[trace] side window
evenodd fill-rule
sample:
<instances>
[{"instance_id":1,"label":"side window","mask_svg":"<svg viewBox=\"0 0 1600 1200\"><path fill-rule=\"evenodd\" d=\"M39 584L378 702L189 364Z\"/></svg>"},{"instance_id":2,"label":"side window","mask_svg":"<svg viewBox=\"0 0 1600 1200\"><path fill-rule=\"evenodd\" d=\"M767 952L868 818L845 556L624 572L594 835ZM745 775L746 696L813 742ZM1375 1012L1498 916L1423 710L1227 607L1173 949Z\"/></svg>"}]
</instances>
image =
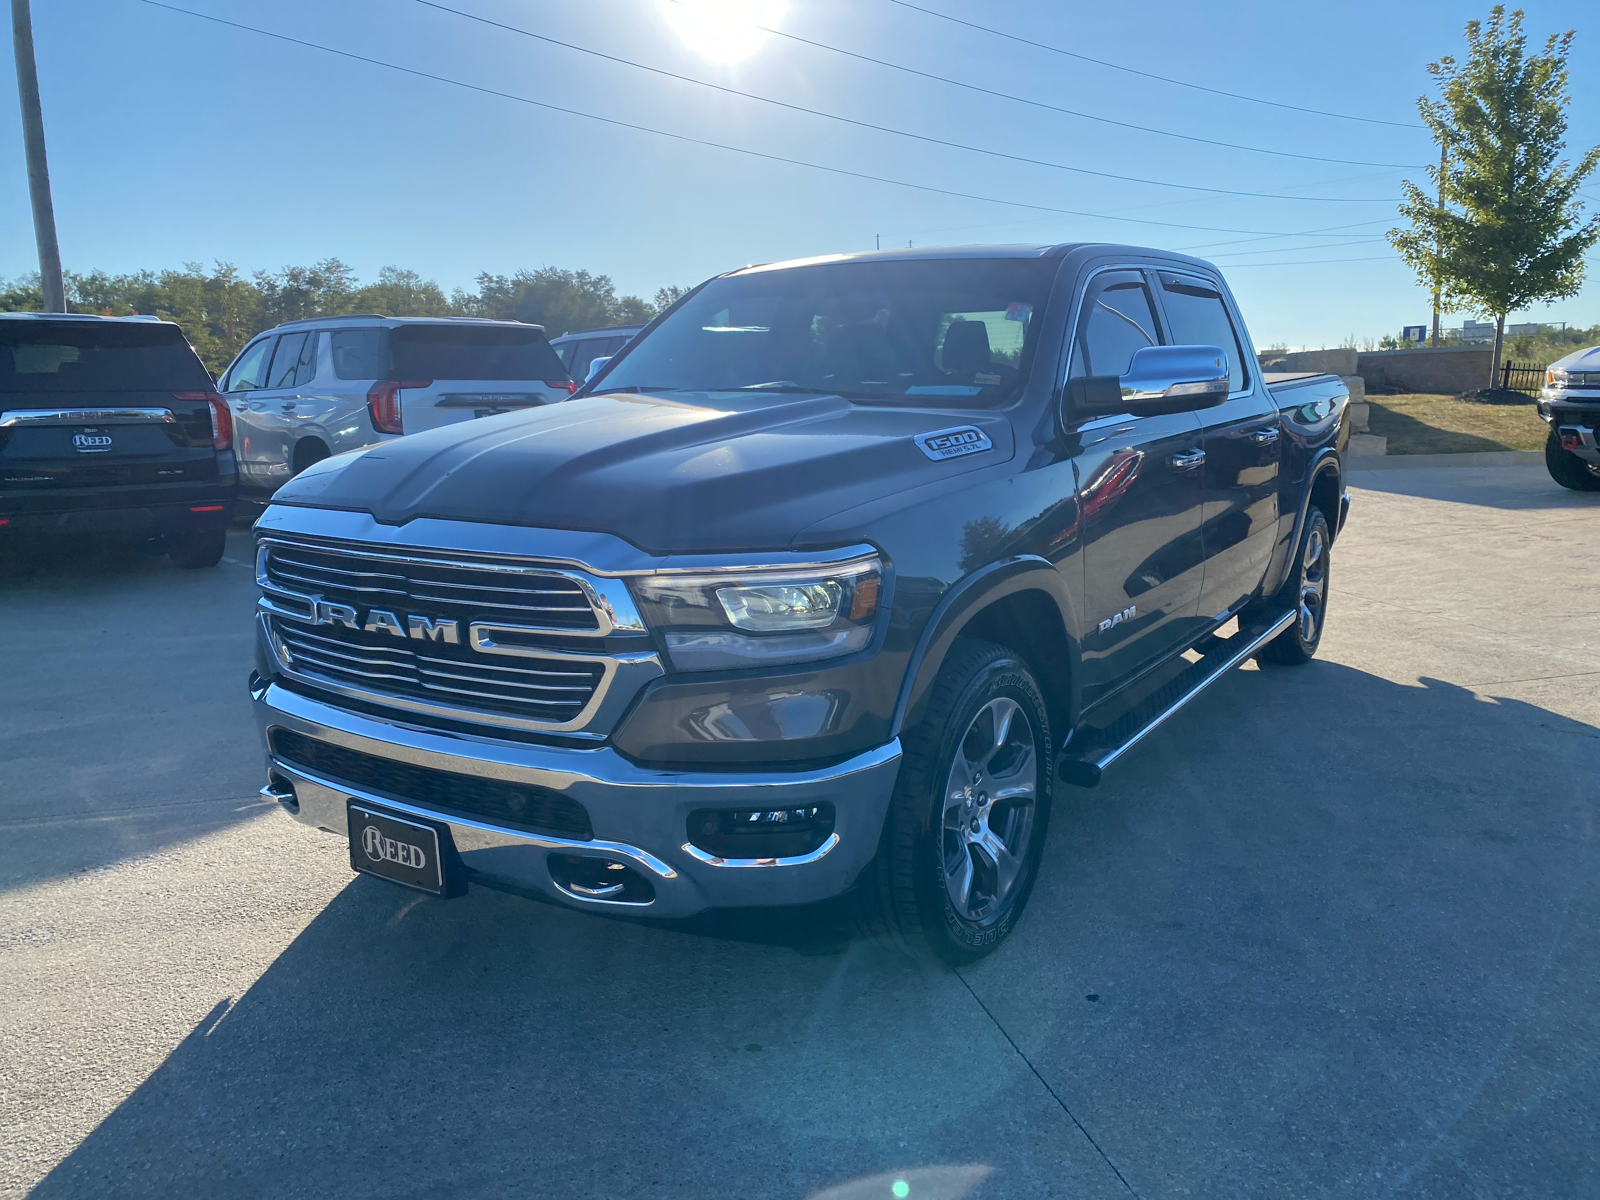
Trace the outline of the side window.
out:
<instances>
[{"instance_id":1,"label":"side window","mask_svg":"<svg viewBox=\"0 0 1600 1200\"><path fill-rule=\"evenodd\" d=\"M259 389L262 385L274 338L265 337L249 345L235 362L222 383L220 390L224 392L240 392Z\"/></svg>"},{"instance_id":2,"label":"side window","mask_svg":"<svg viewBox=\"0 0 1600 1200\"><path fill-rule=\"evenodd\" d=\"M317 357L321 334L314 331L309 333L294 333L281 336L269 370L267 387L274 389L290 388L311 384L317 375Z\"/></svg>"},{"instance_id":3,"label":"side window","mask_svg":"<svg viewBox=\"0 0 1600 1200\"><path fill-rule=\"evenodd\" d=\"M385 371L381 361L384 330L380 328L335 330L330 334L331 352L335 376L342 380L376 380L384 377Z\"/></svg>"},{"instance_id":4,"label":"side window","mask_svg":"<svg viewBox=\"0 0 1600 1200\"><path fill-rule=\"evenodd\" d=\"M568 342L560 347L560 358L564 367L570 373L573 365L574 355L578 345L576 342Z\"/></svg>"},{"instance_id":5,"label":"side window","mask_svg":"<svg viewBox=\"0 0 1600 1200\"><path fill-rule=\"evenodd\" d=\"M1121 376L1128 371L1134 353L1141 348L1162 344L1153 304L1141 273L1133 271L1118 271L1099 274L1091 280L1079 319L1070 376Z\"/></svg>"},{"instance_id":6,"label":"side window","mask_svg":"<svg viewBox=\"0 0 1600 1200\"><path fill-rule=\"evenodd\" d=\"M1160 276L1164 304L1174 344L1218 346L1228 358L1230 372L1230 392L1238 392L1248 385L1239 338L1220 294L1214 286L1199 278L1162 272Z\"/></svg>"}]
</instances>

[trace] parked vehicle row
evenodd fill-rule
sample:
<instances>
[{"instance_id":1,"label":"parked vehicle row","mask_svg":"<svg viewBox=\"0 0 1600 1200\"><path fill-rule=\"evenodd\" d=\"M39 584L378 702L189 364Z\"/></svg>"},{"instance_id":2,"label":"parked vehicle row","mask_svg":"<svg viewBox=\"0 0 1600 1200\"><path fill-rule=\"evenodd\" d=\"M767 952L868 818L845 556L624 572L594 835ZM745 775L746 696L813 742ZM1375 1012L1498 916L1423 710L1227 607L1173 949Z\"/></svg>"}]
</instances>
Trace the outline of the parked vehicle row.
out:
<instances>
[{"instance_id":1,"label":"parked vehicle row","mask_svg":"<svg viewBox=\"0 0 1600 1200\"><path fill-rule=\"evenodd\" d=\"M257 525L257 667L249 682L267 757L266 792L304 824L347 838L352 867L446 897L475 884L536 892L578 908L680 917L711 907L800 903L855 890L865 920L964 962L1008 937L1039 873L1055 779L1085 786L1246 657L1304 664L1324 635L1331 549L1347 512L1348 391L1333 375L1262 378L1244 321L1215 266L1178 254L1123 246L1067 245L886 252L747 268L710 280L609 359L570 402L417 435L315 464L281 488Z\"/></svg>"}]
</instances>

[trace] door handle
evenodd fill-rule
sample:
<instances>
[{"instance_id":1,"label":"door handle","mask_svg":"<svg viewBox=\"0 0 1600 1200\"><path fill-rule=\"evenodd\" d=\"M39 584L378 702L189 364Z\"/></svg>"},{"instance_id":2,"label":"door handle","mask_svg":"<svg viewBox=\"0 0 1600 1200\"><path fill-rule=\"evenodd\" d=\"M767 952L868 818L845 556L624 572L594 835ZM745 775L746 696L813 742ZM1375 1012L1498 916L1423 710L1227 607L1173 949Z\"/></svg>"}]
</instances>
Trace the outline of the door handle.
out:
<instances>
[{"instance_id":1,"label":"door handle","mask_svg":"<svg viewBox=\"0 0 1600 1200\"><path fill-rule=\"evenodd\" d=\"M1171 466L1178 470L1190 470L1203 464L1207 458L1204 450L1194 450L1187 452L1172 455L1169 461Z\"/></svg>"},{"instance_id":2,"label":"door handle","mask_svg":"<svg viewBox=\"0 0 1600 1200\"><path fill-rule=\"evenodd\" d=\"M1258 446L1267 446L1276 442L1279 437L1279 432L1276 428L1254 431L1248 435L1250 440Z\"/></svg>"},{"instance_id":3,"label":"door handle","mask_svg":"<svg viewBox=\"0 0 1600 1200\"><path fill-rule=\"evenodd\" d=\"M289 412L295 410L296 406L296 403L292 401L282 403L281 407L282 411Z\"/></svg>"}]
</instances>

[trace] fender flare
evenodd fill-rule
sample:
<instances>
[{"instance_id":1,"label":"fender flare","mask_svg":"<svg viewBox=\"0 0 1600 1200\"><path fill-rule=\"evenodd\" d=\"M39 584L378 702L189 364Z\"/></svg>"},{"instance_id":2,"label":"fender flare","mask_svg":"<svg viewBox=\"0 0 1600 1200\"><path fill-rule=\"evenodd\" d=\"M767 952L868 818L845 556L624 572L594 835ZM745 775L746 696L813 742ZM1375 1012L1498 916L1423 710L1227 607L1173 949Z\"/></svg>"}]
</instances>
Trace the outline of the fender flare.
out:
<instances>
[{"instance_id":1,"label":"fender flare","mask_svg":"<svg viewBox=\"0 0 1600 1200\"><path fill-rule=\"evenodd\" d=\"M926 621L906 668L891 723L890 736L898 736L906 726L916 724L916 716L961 627L976 613L1002 598L1027 591L1041 591L1053 598L1069 650L1066 668L1071 685L1064 702L1071 720L1076 718L1079 653L1075 607L1057 568L1041 556L1024 555L992 563L962 578L947 591Z\"/></svg>"},{"instance_id":2,"label":"fender flare","mask_svg":"<svg viewBox=\"0 0 1600 1200\"><path fill-rule=\"evenodd\" d=\"M1275 586L1266 590L1265 595L1274 595L1283 582L1301 536L1308 516L1312 496L1318 479L1325 474L1333 474L1341 488L1342 494L1343 478L1342 461L1336 448L1327 445L1314 455L1305 475L1305 482L1302 488L1292 532L1281 564L1275 563L1277 580ZM1339 530L1335 528L1331 530L1335 541ZM1342 524L1336 520L1333 525Z\"/></svg>"}]
</instances>

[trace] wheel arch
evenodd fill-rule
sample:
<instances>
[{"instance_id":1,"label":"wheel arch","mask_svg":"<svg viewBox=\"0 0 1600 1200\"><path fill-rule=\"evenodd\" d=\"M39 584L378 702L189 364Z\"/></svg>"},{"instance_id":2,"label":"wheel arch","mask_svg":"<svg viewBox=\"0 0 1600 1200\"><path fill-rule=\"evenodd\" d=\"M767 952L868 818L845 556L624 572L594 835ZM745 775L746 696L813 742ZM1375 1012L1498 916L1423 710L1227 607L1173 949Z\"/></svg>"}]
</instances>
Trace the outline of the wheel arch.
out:
<instances>
[{"instance_id":1,"label":"wheel arch","mask_svg":"<svg viewBox=\"0 0 1600 1200\"><path fill-rule=\"evenodd\" d=\"M1309 514L1313 505L1323 512L1329 524L1330 543L1336 539L1340 528L1343 488L1343 467L1338 453L1332 446L1326 447L1313 458L1306 472L1306 483L1301 489L1291 534L1275 556L1263 594L1267 596L1275 595L1287 578Z\"/></svg>"},{"instance_id":2,"label":"wheel arch","mask_svg":"<svg viewBox=\"0 0 1600 1200\"><path fill-rule=\"evenodd\" d=\"M926 708L930 689L956 640L965 637L991 641L1007 646L1028 661L1044 693L1058 739L1077 722L1079 649L1073 605L1058 571L1050 562L1035 555L996 562L962 579L947 592L925 625L903 679L891 727L893 736L919 723Z\"/></svg>"}]
</instances>

